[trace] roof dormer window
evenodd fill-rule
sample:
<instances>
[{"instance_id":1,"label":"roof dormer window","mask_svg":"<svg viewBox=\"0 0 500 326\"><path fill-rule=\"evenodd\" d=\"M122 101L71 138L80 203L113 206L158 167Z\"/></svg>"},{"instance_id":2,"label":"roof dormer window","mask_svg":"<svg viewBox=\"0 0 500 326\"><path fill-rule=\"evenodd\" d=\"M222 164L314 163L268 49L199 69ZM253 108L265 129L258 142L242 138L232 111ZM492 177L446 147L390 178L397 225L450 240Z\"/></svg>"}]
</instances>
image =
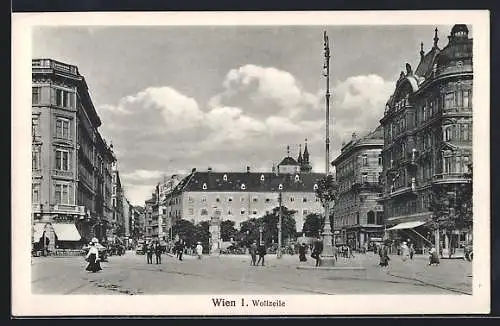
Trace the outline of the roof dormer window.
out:
<instances>
[{"instance_id":1,"label":"roof dormer window","mask_svg":"<svg viewBox=\"0 0 500 326\"><path fill-rule=\"evenodd\" d=\"M316 190L318 189L318 185L316 184L314 184L313 189Z\"/></svg>"},{"instance_id":2,"label":"roof dormer window","mask_svg":"<svg viewBox=\"0 0 500 326\"><path fill-rule=\"evenodd\" d=\"M279 184L278 188L279 190L283 190L283 185L281 184Z\"/></svg>"},{"instance_id":3,"label":"roof dormer window","mask_svg":"<svg viewBox=\"0 0 500 326\"><path fill-rule=\"evenodd\" d=\"M207 190L207 184L205 183L203 183L202 189L205 190Z\"/></svg>"},{"instance_id":4,"label":"roof dormer window","mask_svg":"<svg viewBox=\"0 0 500 326\"><path fill-rule=\"evenodd\" d=\"M296 175L295 176L295 182L299 182L300 180L300 178L298 174Z\"/></svg>"},{"instance_id":5,"label":"roof dormer window","mask_svg":"<svg viewBox=\"0 0 500 326\"><path fill-rule=\"evenodd\" d=\"M227 175L228 174L224 174L223 176L223 180L226 181L228 180Z\"/></svg>"},{"instance_id":6,"label":"roof dormer window","mask_svg":"<svg viewBox=\"0 0 500 326\"><path fill-rule=\"evenodd\" d=\"M265 179L263 173L260 178L261 181L264 181Z\"/></svg>"},{"instance_id":7,"label":"roof dormer window","mask_svg":"<svg viewBox=\"0 0 500 326\"><path fill-rule=\"evenodd\" d=\"M241 190L245 190L246 188L245 184L242 184L241 186Z\"/></svg>"}]
</instances>

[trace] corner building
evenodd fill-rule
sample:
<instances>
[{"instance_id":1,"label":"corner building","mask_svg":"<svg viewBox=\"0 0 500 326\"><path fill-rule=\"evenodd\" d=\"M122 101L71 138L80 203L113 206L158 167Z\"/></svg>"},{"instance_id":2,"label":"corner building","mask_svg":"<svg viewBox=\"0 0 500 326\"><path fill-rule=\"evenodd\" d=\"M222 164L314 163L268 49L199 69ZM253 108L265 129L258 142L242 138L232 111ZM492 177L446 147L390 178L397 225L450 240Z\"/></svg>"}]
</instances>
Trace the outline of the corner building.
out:
<instances>
[{"instance_id":1,"label":"corner building","mask_svg":"<svg viewBox=\"0 0 500 326\"><path fill-rule=\"evenodd\" d=\"M420 62L415 71L410 64L406 64L406 72L401 72L393 94L387 103L384 115L380 122L384 129L383 170L384 193L382 198L389 237L397 242L410 238L417 246L417 250L425 245L429 245L433 240L430 230L425 225L433 218L429 209L433 187L444 189L450 194L456 193L459 185L472 181L466 175L469 166L472 162L472 90L473 80L472 43L467 25L454 25L448 38L448 43L442 50L438 45L438 37L436 28L433 46L426 54L421 43ZM456 230L453 235L452 246L458 247L472 234L467 230ZM442 236L444 251L448 250L444 235Z\"/></svg>"},{"instance_id":2,"label":"corner building","mask_svg":"<svg viewBox=\"0 0 500 326\"><path fill-rule=\"evenodd\" d=\"M339 194L338 199L333 209L334 219L333 227L337 244L347 244L352 248L357 250L371 243L382 241L384 232L384 223L383 206L377 202L382 189L379 180L382 169L382 159L381 155L383 144L383 132L380 126L364 137L358 138L354 133L350 142L342 145L341 154L331 163L335 168L337 181L339 186Z\"/></svg>"},{"instance_id":3,"label":"corner building","mask_svg":"<svg viewBox=\"0 0 500 326\"><path fill-rule=\"evenodd\" d=\"M89 241L94 236L105 242L108 223L112 218L111 195L111 164L116 160L111 147L107 145L98 130L101 122L90 97L85 79L78 71L77 67L49 59L33 59L32 64L32 226L32 240L35 250L47 249L51 251L57 248L80 248L83 241Z\"/></svg>"}]
</instances>

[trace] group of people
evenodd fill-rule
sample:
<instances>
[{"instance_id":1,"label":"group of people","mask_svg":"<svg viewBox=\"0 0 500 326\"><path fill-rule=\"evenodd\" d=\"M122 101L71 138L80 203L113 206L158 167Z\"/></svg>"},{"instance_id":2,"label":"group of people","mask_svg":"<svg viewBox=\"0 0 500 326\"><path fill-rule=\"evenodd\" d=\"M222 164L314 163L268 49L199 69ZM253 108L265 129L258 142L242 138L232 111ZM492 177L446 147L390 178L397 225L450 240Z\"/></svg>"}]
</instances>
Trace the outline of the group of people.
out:
<instances>
[{"instance_id":1,"label":"group of people","mask_svg":"<svg viewBox=\"0 0 500 326\"><path fill-rule=\"evenodd\" d=\"M146 245L147 264L153 264L153 254L155 255L156 259L156 264L161 264L161 256L163 249L159 241L157 240L153 240Z\"/></svg>"},{"instance_id":2,"label":"group of people","mask_svg":"<svg viewBox=\"0 0 500 326\"><path fill-rule=\"evenodd\" d=\"M249 252L251 256L251 265L255 266L260 264L261 262L262 266L264 266L265 260L264 256L268 253L264 244L257 245L257 241L255 241L250 245ZM257 254L259 257L258 261L257 259Z\"/></svg>"}]
</instances>

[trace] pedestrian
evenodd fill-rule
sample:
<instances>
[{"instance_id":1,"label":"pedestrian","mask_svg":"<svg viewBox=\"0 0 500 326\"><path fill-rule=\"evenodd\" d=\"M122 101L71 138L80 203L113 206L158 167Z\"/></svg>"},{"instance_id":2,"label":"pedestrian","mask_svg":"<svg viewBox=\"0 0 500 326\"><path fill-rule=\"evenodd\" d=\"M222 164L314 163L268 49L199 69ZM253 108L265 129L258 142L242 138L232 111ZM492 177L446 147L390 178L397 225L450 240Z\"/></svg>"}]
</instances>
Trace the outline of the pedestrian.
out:
<instances>
[{"instance_id":1,"label":"pedestrian","mask_svg":"<svg viewBox=\"0 0 500 326\"><path fill-rule=\"evenodd\" d=\"M312 251L311 257L315 259L316 261L315 267L316 265L316 267L320 266L320 260L321 260L320 256L323 250L323 244L320 238L318 237L314 244L313 249L313 253Z\"/></svg>"},{"instance_id":2,"label":"pedestrian","mask_svg":"<svg viewBox=\"0 0 500 326\"><path fill-rule=\"evenodd\" d=\"M87 265L86 270L91 272L94 273L98 271L101 271L102 269L100 265L99 251L96 247L96 243L91 241L89 251L86 256L86 260L89 264Z\"/></svg>"},{"instance_id":3,"label":"pedestrian","mask_svg":"<svg viewBox=\"0 0 500 326\"><path fill-rule=\"evenodd\" d=\"M202 246L201 242L197 242L196 251L198 259L201 259L202 257L203 250L203 246Z\"/></svg>"},{"instance_id":4,"label":"pedestrian","mask_svg":"<svg viewBox=\"0 0 500 326\"><path fill-rule=\"evenodd\" d=\"M148 264L152 264L153 248L153 246L151 242L150 241L147 245L146 249L147 263Z\"/></svg>"},{"instance_id":5,"label":"pedestrian","mask_svg":"<svg viewBox=\"0 0 500 326\"><path fill-rule=\"evenodd\" d=\"M439 258L438 253L435 247L433 246L430 251L429 254L429 266L434 264L435 265L439 265Z\"/></svg>"},{"instance_id":6,"label":"pedestrian","mask_svg":"<svg viewBox=\"0 0 500 326\"><path fill-rule=\"evenodd\" d=\"M184 251L185 244L184 244L183 240L180 240L178 248L178 258L181 262L183 260L182 258Z\"/></svg>"},{"instance_id":7,"label":"pedestrian","mask_svg":"<svg viewBox=\"0 0 500 326\"><path fill-rule=\"evenodd\" d=\"M299 247L299 261L301 262L303 262L307 261L306 255L307 247L305 243L302 243Z\"/></svg>"},{"instance_id":8,"label":"pedestrian","mask_svg":"<svg viewBox=\"0 0 500 326\"><path fill-rule=\"evenodd\" d=\"M348 258L355 258L353 252L352 248L349 246L347 246Z\"/></svg>"},{"instance_id":9,"label":"pedestrian","mask_svg":"<svg viewBox=\"0 0 500 326\"><path fill-rule=\"evenodd\" d=\"M156 258L156 264L161 264L161 259L162 249L160 244L157 240L154 245L154 251Z\"/></svg>"},{"instance_id":10,"label":"pedestrian","mask_svg":"<svg viewBox=\"0 0 500 326\"><path fill-rule=\"evenodd\" d=\"M255 266L256 264L256 258L258 250L257 241L253 241L253 242L250 246L249 251L251 258L251 265Z\"/></svg>"},{"instance_id":11,"label":"pedestrian","mask_svg":"<svg viewBox=\"0 0 500 326\"><path fill-rule=\"evenodd\" d=\"M264 258L266 254L266 249L264 244L262 242L258 248L258 252L259 258L257 262L257 266L262 260L262 266L264 266Z\"/></svg>"},{"instance_id":12,"label":"pedestrian","mask_svg":"<svg viewBox=\"0 0 500 326\"><path fill-rule=\"evenodd\" d=\"M413 260L413 257L415 253L415 249L413 244L414 243L410 244L409 252L410 258L410 260Z\"/></svg>"},{"instance_id":13,"label":"pedestrian","mask_svg":"<svg viewBox=\"0 0 500 326\"><path fill-rule=\"evenodd\" d=\"M333 252L335 259L335 261L337 261L338 253L338 248L334 243L333 248Z\"/></svg>"},{"instance_id":14,"label":"pedestrian","mask_svg":"<svg viewBox=\"0 0 500 326\"><path fill-rule=\"evenodd\" d=\"M380 244L382 245L378 246L379 250L378 255L379 253L380 259L379 266L384 267L388 267L389 261L390 259L388 253L388 246L385 244Z\"/></svg>"},{"instance_id":15,"label":"pedestrian","mask_svg":"<svg viewBox=\"0 0 500 326\"><path fill-rule=\"evenodd\" d=\"M409 247L408 247L406 242L403 242L401 246L401 253L402 259L405 263L408 260L410 253Z\"/></svg>"}]
</instances>

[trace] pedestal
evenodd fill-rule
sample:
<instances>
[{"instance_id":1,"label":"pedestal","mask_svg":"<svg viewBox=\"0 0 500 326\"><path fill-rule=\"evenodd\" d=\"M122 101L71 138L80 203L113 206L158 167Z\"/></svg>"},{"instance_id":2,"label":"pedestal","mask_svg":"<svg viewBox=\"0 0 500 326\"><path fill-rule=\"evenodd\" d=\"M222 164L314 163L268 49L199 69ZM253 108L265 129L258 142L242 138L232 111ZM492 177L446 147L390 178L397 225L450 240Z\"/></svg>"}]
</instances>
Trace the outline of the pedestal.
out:
<instances>
[{"instance_id":1,"label":"pedestal","mask_svg":"<svg viewBox=\"0 0 500 326\"><path fill-rule=\"evenodd\" d=\"M321 255L320 264L321 267L331 267L335 265L335 257L332 243L333 235L331 231L329 230L325 230L322 235L323 235L323 251Z\"/></svg>"}]
</instances>

